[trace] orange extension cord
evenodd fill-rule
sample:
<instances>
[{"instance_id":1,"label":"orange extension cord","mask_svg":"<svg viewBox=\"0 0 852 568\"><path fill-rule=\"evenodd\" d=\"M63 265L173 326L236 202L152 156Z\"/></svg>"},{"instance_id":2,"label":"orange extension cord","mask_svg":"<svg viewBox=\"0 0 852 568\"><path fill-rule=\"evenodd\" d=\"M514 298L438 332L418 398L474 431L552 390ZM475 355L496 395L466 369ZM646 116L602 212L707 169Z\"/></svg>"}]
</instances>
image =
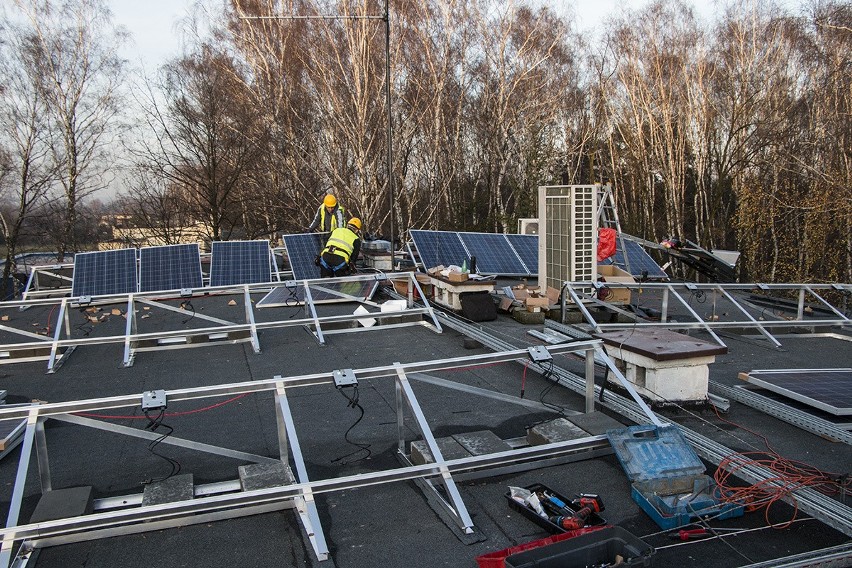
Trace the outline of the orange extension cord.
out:
<instances>
[{"instance_id":1,"label":"orange extension cord","mask_svg":"<svg viewBox=\"0 0 852 568\"><path fill-rule=\"evenodd\" d=\"M722 418L716 409L717 416L721 421L746 431L762 439L768 451L759 451L734 454L723 458L713 476L720 490L723 501L746 505L746 511L752 512L763 508L767 524L777 529L787 528L795 521L798 511L797 501L793 492L802 488L810 488L830 496L837 495L850 488L850 478L838 474L824 472L806 463L783 457L774 450L766 437L745 427ZM752 465L759 465L775 473L775 476L746 487L732 484L730 478L746 467ZM778 524L771 523L769 516L772 505L788 496L794 509L792 517L788 521Z\"/></svg>"}]
</instances>

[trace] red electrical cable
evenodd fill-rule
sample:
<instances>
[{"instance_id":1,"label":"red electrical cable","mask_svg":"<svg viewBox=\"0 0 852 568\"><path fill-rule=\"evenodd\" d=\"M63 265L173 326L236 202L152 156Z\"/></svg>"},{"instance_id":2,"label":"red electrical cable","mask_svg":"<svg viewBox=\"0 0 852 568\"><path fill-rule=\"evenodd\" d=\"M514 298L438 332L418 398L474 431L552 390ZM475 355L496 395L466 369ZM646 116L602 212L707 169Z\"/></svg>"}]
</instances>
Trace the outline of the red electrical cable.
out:
<instances>
[{"instance_id":1,"label":"red electrical cable","mask_svg":"<svg viewBox=\"0 0 852 568\"><path fill-rule=\"evenodd\" d=\"M201 408L179 412L164 413L164 417L175 417L188 415L202 412L214 409L225 405L244 397L250 393L244 393L223 401ZM105 415L90 413L72 413L76 416L105 419L115 419L113 420L129 419L133 420L138 419L143 419L147 420L147 416L129 415Z\"/></svg>"}]
</instances>

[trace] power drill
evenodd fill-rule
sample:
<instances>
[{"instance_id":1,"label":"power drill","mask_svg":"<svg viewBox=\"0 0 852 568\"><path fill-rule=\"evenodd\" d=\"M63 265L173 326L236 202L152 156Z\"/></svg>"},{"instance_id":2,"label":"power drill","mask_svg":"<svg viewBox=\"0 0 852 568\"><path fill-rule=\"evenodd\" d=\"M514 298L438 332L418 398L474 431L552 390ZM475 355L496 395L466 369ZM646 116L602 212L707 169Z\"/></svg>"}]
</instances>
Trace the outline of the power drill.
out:
<instances>
[{"instance_id":1,"label":"power drill","mask_svg":"<svg viewBox=\"0 0 852 568\"><path fill-rule=\"evenodd\" d=\"M596 513L604 510L604 506L601 498L595 494L581 494L571 502L573 509L569 507L559 499L552 495L545 494L545 499L541 501L556 515L549 517L549 520L556 525L566 530L573 530L582 528L585 526L589 516L594 512Z\"/></svg>"}]
</instances>

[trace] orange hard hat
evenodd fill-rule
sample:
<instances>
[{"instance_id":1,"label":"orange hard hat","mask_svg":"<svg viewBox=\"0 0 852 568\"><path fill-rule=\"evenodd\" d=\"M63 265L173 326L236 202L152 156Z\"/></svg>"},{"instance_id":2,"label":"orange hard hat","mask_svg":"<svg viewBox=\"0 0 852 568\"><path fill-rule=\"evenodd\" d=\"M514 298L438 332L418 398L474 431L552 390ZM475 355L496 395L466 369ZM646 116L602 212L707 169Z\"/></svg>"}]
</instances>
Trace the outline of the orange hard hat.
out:
<instances>
[{"instance_id":1,"label":"orange hard hat","mask_svg":"<svg viewBox=\"0 0 852 568\"><path fill-rule=\"evenodd\" d=\"M349 220L348 224L352 226L353 226L359 230L362 228L362 224L360 219L356 217L354 217Z\"/></svg>"},{"instance_id":2,"label":"orange hard hat","mask_svg":"<svg viewBox=\"0 0 852 568\"><path fill-rule=\"evenodd\" d=\"M337 200L334 195L328 194L324 199L323 204L327 207L333 207L337 205Z\"/></svg>"}]
</instances>

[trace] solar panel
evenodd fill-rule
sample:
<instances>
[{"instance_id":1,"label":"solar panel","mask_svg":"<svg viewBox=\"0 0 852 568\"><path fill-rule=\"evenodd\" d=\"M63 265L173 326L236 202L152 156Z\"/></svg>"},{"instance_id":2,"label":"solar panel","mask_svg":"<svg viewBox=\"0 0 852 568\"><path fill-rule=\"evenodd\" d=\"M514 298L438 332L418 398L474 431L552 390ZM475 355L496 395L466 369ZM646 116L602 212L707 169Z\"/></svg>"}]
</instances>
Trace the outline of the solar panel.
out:
<instances>
[{"instance_id":1,"label":"solar panel","mask_svg":"<svg viewBox=\"0 0 852 568\"><path fill-rule=\"evenodd\" d=\"M753 371L748 374L747 382L838 416L843 415L852 415L852 369L814 369L808 370Z\"/></svg>"},{"instance_id":2,"label":"solar panel","mask_svg":"<svg viewBox=\"0 0 852 568\"><path fill-rule=\"evenodd\" d=\"M212 246L210 277L210 286L224 286L257 283L264 283L272 281L271 254L269 242L265 240L258 240L254 241L213 241Z\"/></svg>"},{"instance_id":3,"label":"solar panel","mask_svg":"<svg viewBox=\"0 0 852 568\"><path fill-rule=\"evenodd\" d=\"M140 249L140 292L173 290L188 288L199 288L203 286L199 248L197 244L181 244L168 246L146 247Z\"/></svg>"},{"instance_id":4,"label":"solar panel","mask_svg":"<svg viewBox=\"0 0 852 568\"><path fill-rule=\"evenodd\" d=\"M343 282L331 283L318 283L311 285L311 296L314 303L322 302L329 303L371 299L378 287L378 281L374 280L364 281ZM279 307L289 307L304 304L304 289L303 285L291 286L285 285L275 287L256 304L258 308Z\"/></svg>"},{"instance_id":5,"label":"solar panel","mask_svg":"<svg viewBox=\"0 0 852 568\"><path fill-rule=\"evenodd\" d=\"M460 238L458 233L453 232L439 231L409 230L410 235L415 244L422 263L427 270L439 265L447 266L452 265L460 266L464 263L469 264L470 256Z\"/></svg>"},{"instance_id":6,"label":"solar panel","mask_svg":"<svg viewBox=\"0 0 852 568\"><path fill-rule=\"evenodd\" d=\"M330 233L319 233L295 234L282 236L294 280L304 280L317 279L321 277L320 269L315 265L315 259L327 242Z\"/></svg>"},{"instance_id":7,"label":"solar panel","mask_svg":"<svg viewBox=\"0 0 852 568\"><path fill-rule=\"evenodd\" d=\"M526 267L530 275L538 275L538 236L525 234L507 234L506 237L510 244Z\"/></svg>"},{"instance_id":8,"label":"solar panel","mask_svg":"<svg viewBox=\"0 0 852 568\"><path fill-rule=\"evenodd\" d=\"M459 233L459 236L472 257L476 257L476 267L478 272L484 274L517 275L528 275L528 271L503 234L485 233Z\"/></svg>"},{"instance_id":9,"label":"solar panel","mask_svg":"<svg viewBox=\"0 0 852 568\"><path fill-rule=\"evenodd\" d=\"M655 278L656 279L669 277L663 270L648 254L638 243L622 238L616 238L616 245L617 247L615 255L604 260L599 264L613 264L630 272L632 276L637 277ZM625 258L625 250L627 254L626 258L629 263L629 271ZM645 270L647 274L642 275Z\"/></svg>"},{"instance_id":10,"label":"solar panel","mask_svg":"<svg viewBox=\"0 0 852 568\"><path fill-rule=\"evenodd\" d=\"M138 290L137 274L136 248L80 253L75 254L72 282L72 297L134 293Z\"/></svg>"}]
</instances>

